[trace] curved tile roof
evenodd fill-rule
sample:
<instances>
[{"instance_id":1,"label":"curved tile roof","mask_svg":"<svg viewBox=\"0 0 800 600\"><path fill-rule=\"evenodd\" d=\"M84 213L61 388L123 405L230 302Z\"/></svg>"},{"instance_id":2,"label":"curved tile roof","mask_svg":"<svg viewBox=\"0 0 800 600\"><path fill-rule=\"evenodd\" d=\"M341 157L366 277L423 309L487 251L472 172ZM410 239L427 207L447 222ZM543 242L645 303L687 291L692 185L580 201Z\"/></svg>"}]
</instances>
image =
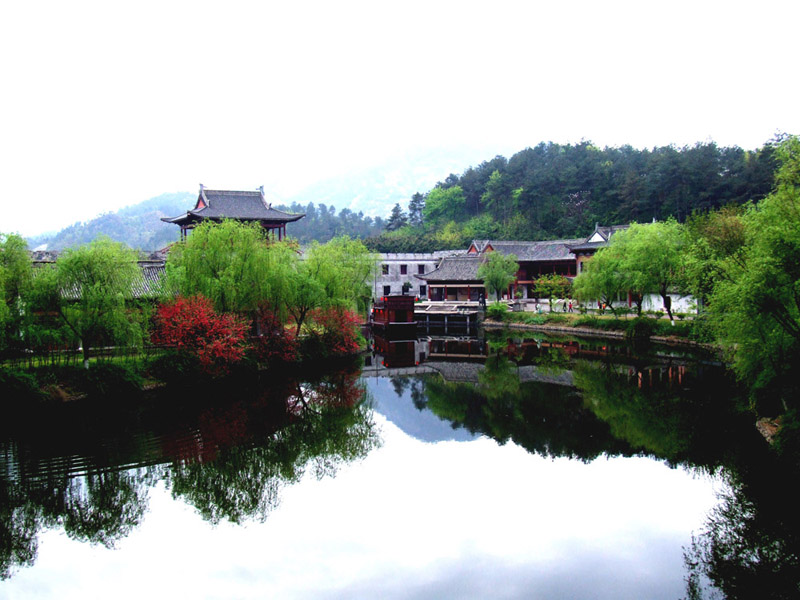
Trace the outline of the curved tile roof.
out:
<instances>
[{"instance_id":1,"label":"curved tile roof","mask_svg":"<svg viewBox=\"0 0 800 600\"><path fill-rule=\"evenodd\" d=\"M478 268L482 261L482 257L474 255L469 256L459 256L445 257L436 269L425 275L418 275L415 277L429 282L444 281L480 281L477 272Z\"/></svg>"},{"instance_id":2,"label":"curved tile roof","mask_svg":"<svg viewBox=\"0 0 800 600\"><path fill-rule=\"evenodd\" d=\"M580 239L570 239L539 241L513 241L491 240L476 240L471 243L481 254L490 249L506 255L514 254L519 261L544 261L575 260L570 250L570 246L582 243L584 239Z\"/></svg>"},{"instance_id":3,"label":"curved tile roof","mask_svg":"<svg viewBox=\"0 0 800 600\"><path fill-rule=\"evenodd\" d=\"M182 215L175 217L163 217L162 221L178 224L192 223L207 219L217 220L231 219L272 223L283 223L294 222L305 216L304 214L291 214L272 208L271 203L266 202L261 190L249 191L219 190L209 190L201 188L195 208Z\"/></svg>"}]
</instances>

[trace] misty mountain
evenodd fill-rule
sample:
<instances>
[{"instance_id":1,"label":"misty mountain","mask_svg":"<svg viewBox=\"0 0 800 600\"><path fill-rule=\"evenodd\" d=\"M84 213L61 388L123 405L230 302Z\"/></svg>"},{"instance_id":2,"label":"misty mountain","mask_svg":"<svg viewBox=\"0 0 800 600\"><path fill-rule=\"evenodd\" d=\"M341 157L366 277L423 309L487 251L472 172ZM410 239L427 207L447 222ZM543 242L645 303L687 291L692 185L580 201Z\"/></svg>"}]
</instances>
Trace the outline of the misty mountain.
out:
<instances>
[{"instance_id":1,"label":"misty mountain","mask_svg":"<svg viewBox=\"0 0 800 600\"><path fill-rule=\"evenodd\" d=\"M486 148L457 147L430 149L396 157L378 165L345 173L339 176L316 182L287 198L286 205L293 203L304 205L308 203L323 204L375 217L387 218L394 204L399 203L405 211L413 194L417 192L425 194L439 182L445 180L451 173L459 174L472 165L476 165L496 155Z\"/></svg>"},{"instance_id":2,"label":"misty mountain","mask_svg":"<svg viewBox=\"0 0 800 600\"><path fill-rule=\"evenodd\" d=\"M178 226L162 222L161 217L177 216L192 207L196 199L196 193L179 192L164 194L118 210L103 214L89 221L75 223L54 234L45 234L27 238L28 244L31 249L46 245L48 250L58 250L87 243L101 235L105 235L117 241L123 242L133 248L150 251L160 249L180 238Z\"/></svg>"},{"instance_id":3,"label":"misty mountain","mask_svg":"<svg viewBox=\"0 0 800 600\"><path fill-rule=\"evenodd\" d=\"M453 173L462 173L469 165L478 163L487 157L486 149L457 148L429 150L397 158L376 166L349 172L336 177L319 181L284 199L275 200L275 204L297 212L306 212L309 202L325 210L326 220L318 227L310 222L295 226L296 232L289 225L289 235L302 238L301 242L317 239L324 242L332 236L346 234L357 238L379 234L383 225L381 219L389 214L393 205L399 202L405 209L412 195L418 191L424 193ZM179 238L179 227L160 221L161 217L179 215L193 207L197 197L195 192L167 193L118 210L103 214L89 221L75 223L58 232L29 237L28 244L31 249L44 245L52 251L89 242L101 234L141 250L151 251L160 249Z\"/></svg>"}]
</instances>

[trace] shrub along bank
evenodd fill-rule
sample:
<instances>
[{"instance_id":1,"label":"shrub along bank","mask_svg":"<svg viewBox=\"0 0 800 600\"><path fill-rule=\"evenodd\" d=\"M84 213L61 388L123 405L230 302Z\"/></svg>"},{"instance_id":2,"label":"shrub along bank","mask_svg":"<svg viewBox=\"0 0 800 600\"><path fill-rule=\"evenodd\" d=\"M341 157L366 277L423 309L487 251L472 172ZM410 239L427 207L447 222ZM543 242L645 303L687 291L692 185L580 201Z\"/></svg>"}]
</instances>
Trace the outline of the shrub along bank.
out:
<instances>
[{"instance_id":1,"label":"shrub along bank","mask_svg":"<svg viewBox=\"0 0 800 600\"><path fill-rule=\"evenodd\" d=\"M282 375L306 374L347 365L354 361L366 342L358 331L359 318L349 311L336 308L323 310L314 315L315 326L298 339L291 328L270 322L259 336L247 337L247 327L229 315L219 315L201 298L185 300L180 298L164 307L163 315L156 315L152 340L161 346L149 358L133 361L129 359L93 361L89 369L78 366L42 366L24 370L0 366L0 406L11 411L26 410L80 398L110 402L134 398L146 389L166 385L184 386L201 385L217 380L255 381L261 371L278 372Z\"/></svg>"},{"instance_id":2,"label":"shrub along bank","mask_svg":"<svg viewBox=\"0 0 800 600\"><path fill-rule=\"evenodd\" d=\"M696 343L708 343L712 341L704 318L685 319L676 321L661 318L657 315L632 318L621 318L614 316L579 314L547 313L542 314L508 311L507 306L501 303L495 303L487 307L487 325L519 325L545 329L588 330L599 335L615 332L614 337L624 337L638 340L662 337Z\"/></svg>"}]
</instances>

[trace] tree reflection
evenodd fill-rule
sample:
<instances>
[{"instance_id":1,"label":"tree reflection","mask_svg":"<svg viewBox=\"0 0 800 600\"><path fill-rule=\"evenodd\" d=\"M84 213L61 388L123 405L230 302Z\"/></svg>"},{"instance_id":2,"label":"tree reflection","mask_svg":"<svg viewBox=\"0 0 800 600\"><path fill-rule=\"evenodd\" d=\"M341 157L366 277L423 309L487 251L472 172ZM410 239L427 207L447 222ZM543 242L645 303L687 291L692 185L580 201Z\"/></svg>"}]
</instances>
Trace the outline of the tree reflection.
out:
<instances>
[{"instance_id":1,"label":"tree reflection","mask_svg":"<svg viewBox=\"0 0 800 600\"><path fill-rule=\"evenodd\" d=\"M691 546L685 550L685 561L688 573L687 582L687 598L694 599L719 597L719 591L728 599L771 598L780 599L797 598L800 593L800 515L797 510L799 499L795 483L798 475L796 467L776 466L773 461L772 468L760 469L761 473L733 474L732 479L738 479L721 498L721 503L712 511L702 532L693 538Z\"/></svg>"},{"instance_id":2,"label":"tree reflection","mask_svg":"<svg viewBox=\"0 0 800 600\"><path fill-rule=\"evenodd\" d=\"M590 460L600 454L646 454L670 463L721 475L730 487L685 552L688 598L796 598L800 593L800 514L796 486L798 465L771 450L754 428L752 413L741 410L743 393L721 369L670 358L659 360L645 357L599 354L599 360L571 359L552 345L525 344L493 345L494 353L487 359L476 385L448 382L437 376L427 380L427 407L456 426L490 436L502 443L509 439L532 452L548 456L565 456ZM570 373L574 387L524 381L526 362L556 377L561 371Z\"/></svg>"},{"instance_id":3,"label":"tree reflection","mask_svg":"<svg viewBox=\"0 0 800 600\"><path fill-rule=\"evenodd\" d=\"M8 578L16 568L33 564L37 553L39 531L46 528L60 527L72 539L112 547L116 541L130 533L140 522L147 508L147 491L150 479L144 471L106 472L95 471L80 477L71 477L63 474L56 480L16 482L3 481L0 490L2 503L0 507L0 578Z\"/></svg>"},{"instance_id":4,"label":"tree reflection","mask_svg":"<svg viewBox=\"0 0 800 600\"><path fill-rule=\"evenodd\" d=\"M0 579L8 579L17 568L32 565L36 558L38 549L37 534L41 524L41 520L35 506L28 502L27 498L18 485L0 480Z\"/></svg>"},{"instance_id":5,"label":"tree reflection","mask_svg":"<svg viewBox=\"0 0 800 600\"><path fill-rule=\"evenodd\" d=\"M568 457L589 461L604 453L631 453L630 446L611 435L610 428L585 407L580 396L572 387L552 382L552 374L563 373L563 367L551 363L540 372L547 359L537 360L536 370L529 365L524 372L530 381L522 381L523 370L509 355L505 349L499 349L488 357L483 369L479 371L477 384L449 382L440 377L429 377L426 381L427 407L440 417L451 421L454 427L464 427L472 433L487 435L502 443L512 440L529 451L548 457ZM561 353L555 353L559 362L563 359Z\"/></svg>"},{"instance_id":6,"label":"tree reflection","mask_svg":"<svg viewBox=\"0 0 800 600\"><path fill-rule=\"evenodd\" d=\"M675 465L680 464L701 468L708 473L725 469L737 471L756 460L766 458L766 445L753 426L753 417L749 414L738 410L736 398L741 392L732 380L720 369L711 369L696 365L691 370L679 363L640 366L615 364L601 361L576 361L573 367L574 382L583 397L584 405L608 425L613 436L627 443L638 452L646 453Z\"/></svg>"},{"instance_id":7,"label":"tree reflection","mask_svg":"<svg viewBox=\"0 0 800 600\"><path fill-rule=\"evenodd\" d=\"M48 527L61 526L67 535L73 539L113 547L116 541L126 536L140 524L148 505L148 489L152 481L144 469L124 472L104 471L93 471L80 478L69 478L63 486L51 489L39 485L31 495L41 507L43 520Z\"/></svg>"},{"instance_id":8,"label":"tree reflection","mask_svg":"<svg viewBox=\"0 0 800 600\"><path fill-rule=\"evenodd\" d=\"M53 433L52 423L21 432L17 439L0 440L0 472L13 475L0 478L0 578L9 578L18 568L34 564L40 530L59 527L72 539L112 547L139 525L148 508L148 490L157 482L165 479L173 495L192 504L203 518L215 524L224 519L238 524L248 519L265 519L278 502L281 487L299 480L307 471L317 477L334 475L342 464L365 456L380 440L358 372L335 372L309 384L286 380L255 389L227 390L226 403L220 404L218 390L208 390L214 397L197 394L190 405L184 397L171 404L168 398L156 396L151 407L135 406L123 421L118 413L104 425L81 429L80 455L74 444L75 434L84 415L80 410L60 423L69 435L42 437L42 432Z\"/></svg>"},{"instance_id":9,"label":"tree reflection","mask_svg":"<svg viewBox=\"0 0 800 600\"><path fill-rule=\"evenodd\" d=\"M256 445L239 445L222 448L213 461L187 460L174 464L166 478L174 496L185 498L205 519L215 524L224 518L236 524L248 519L264 520L279 503L279 491L285 484L297 482L308 469L317 477L333 476L341 464L363 457L379 443L378 433L372 419L372 414L365 402L365 391L355 372L330 375L312 385L298 384L286 403L286 424Z\"/></svg>"}]
</instances>

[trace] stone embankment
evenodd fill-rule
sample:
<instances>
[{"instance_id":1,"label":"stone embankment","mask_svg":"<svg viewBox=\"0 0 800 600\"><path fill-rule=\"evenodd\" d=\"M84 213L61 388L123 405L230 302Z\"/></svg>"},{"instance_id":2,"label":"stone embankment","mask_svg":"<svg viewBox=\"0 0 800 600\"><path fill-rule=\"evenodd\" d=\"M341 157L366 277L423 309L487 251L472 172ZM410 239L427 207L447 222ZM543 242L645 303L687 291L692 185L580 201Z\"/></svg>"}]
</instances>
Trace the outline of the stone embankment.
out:
<instances>
[{"instance_id":1,"label":"stone embankment","mask_svg":"<svg viewBox=\"0 0 800 600\"><path fill-rule=\"evenodd\" d=\"M584 327L574 327L558 324L541 324L507 323L486 319L483 323L484 329L510 329L536 331L547 333L572 335L584 337L596 337L610 339L626 339L626 331L596 329ZM686 347L700 348L712 351L719 350L716 346L676 336L650 336L650 341L662 344Z\"/></svg>"}]
</instances>

